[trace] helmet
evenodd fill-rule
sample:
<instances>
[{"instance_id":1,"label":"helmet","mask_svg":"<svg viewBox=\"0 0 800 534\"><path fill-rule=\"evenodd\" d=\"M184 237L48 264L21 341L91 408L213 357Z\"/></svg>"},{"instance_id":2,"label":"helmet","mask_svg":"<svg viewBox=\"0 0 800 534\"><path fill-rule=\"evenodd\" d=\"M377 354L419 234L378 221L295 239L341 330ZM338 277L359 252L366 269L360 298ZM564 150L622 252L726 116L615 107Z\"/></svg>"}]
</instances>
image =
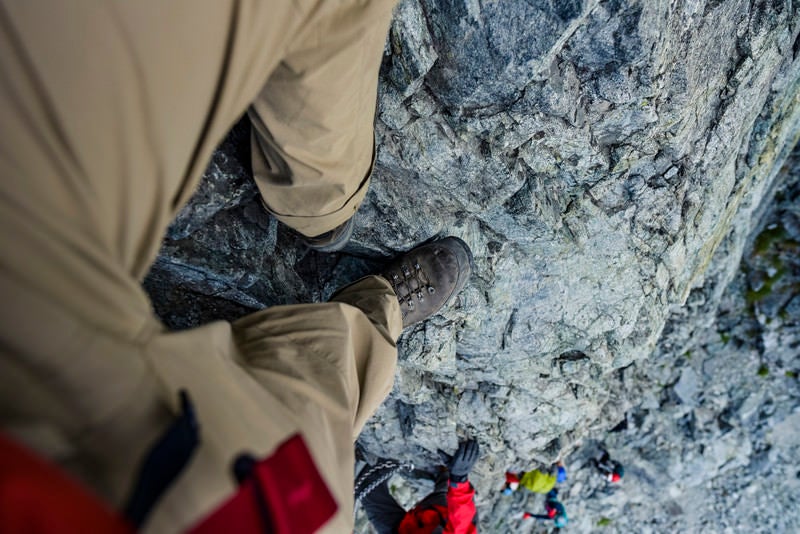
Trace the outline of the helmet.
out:
<instances>
[{"instance_id":1,"label":"helmet","mask_svg":"<svg viewBox=\"0 0 800 534\"><path fill-rule=\"evenodd\" d=\"M624 477L625 471L624 466L620 464L616 464L614 469L614 473L618 475L619 479L620 478Z\"/></svg>"},{"instance_id":2,"label":"helmet","mask_svg":"<svg viewBox=\"0 0 800 534\"><path fill-rule=\"evenodd\" d=\"M515 473L510 472L506 472L505 476L506 478L506 483L510 485L512 484L516 484L518 485L520 481L520 477Z\"/></svg>"}]
</instances>

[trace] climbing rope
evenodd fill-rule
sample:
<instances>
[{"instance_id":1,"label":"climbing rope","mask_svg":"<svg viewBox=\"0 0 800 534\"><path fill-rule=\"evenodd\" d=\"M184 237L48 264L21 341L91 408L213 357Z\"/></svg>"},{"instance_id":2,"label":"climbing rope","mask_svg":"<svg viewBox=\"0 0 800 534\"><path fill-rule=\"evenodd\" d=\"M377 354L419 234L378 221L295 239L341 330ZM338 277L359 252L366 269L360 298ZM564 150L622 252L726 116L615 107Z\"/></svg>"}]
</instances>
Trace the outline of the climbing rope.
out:
<instances>
[{"instance_id":1,"label":"climbing rope","mask_svg":"<svg viewBox=\"0 0 800 534\"><path fill-rule=\"evenodd\" d=\"M359 502L374 490L381 484L389 479L395 472L403 470L408 471L413 471L414 467L413 463L407 462L401 462L394 460L384 460L372 466L371 466L360 474L354 488L354 498ZM359 489L359 485L368 481L375 473L378 473L375 479L370 481L366 487Z\"/></svg>"}]
</instances>

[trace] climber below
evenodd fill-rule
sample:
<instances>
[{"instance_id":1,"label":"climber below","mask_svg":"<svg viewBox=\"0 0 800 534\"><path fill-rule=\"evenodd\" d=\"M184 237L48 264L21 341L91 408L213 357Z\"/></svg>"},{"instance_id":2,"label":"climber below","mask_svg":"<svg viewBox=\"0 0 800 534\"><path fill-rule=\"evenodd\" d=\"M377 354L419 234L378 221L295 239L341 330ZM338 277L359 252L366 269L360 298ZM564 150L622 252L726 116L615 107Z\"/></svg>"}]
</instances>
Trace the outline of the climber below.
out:
<instances>
[{"instance_id":1,"label":"climber below","mask_svg":"<svg viewBox=\"0 0 800 534\"><path fill-rule=\"evenodd\" d=\"M469 440L460 443L456 453L451 457L441 452L444 465L440 469L432 492L411 509L407 511L391 496L387 484L387 477L382 476L381 470L369 465L362 469L356 481L356 499L361 502L370 521L378 534L477 534L477 518L474 500L474 489L468 480L468 476L479 456L479 447L477 441Z\"/></svg>"},{"instance_id":2,"label":"climber below","mask_svg":"<svg viewBox=\"0 0 800 534\"><path fill-rule=\"evenodd\" d=\"M569 523L564 505L557 499L558 490L554 488L547 493L546 499L544 505L546 514L535 514L528 512L524 512L523 519L529 519L552 520L555 527L560 528L565 527Z\"/></svg>"},{"instance_id":3,"label":"climber below","mask_svg":"<svg viewBox=\"0 0 800 534\"><path fill-rule=\"evenodd\" d=\"M566 470L562 461L559 460L546 472L536 469L526 472L519 472L515 473L510 471L506 473L506 484L502 494L509 495L515 491L521 486L533 492L537 493L546 494L552 490L556 484L564 482L567 478Z\"/></svg>"},{"instance_id":4,"label":"climber below","mask_svg":"<svg viewBox=\"0 0 800 534\"><path fill-rule=\"evenodd\" d=\"M623 465L619 462L612 459L607 451L603 450L603 453L600 459L592 458L591 461L599 473L610 483L618 483L624 476L625 471Z\"/></svg>"}]
</instances>

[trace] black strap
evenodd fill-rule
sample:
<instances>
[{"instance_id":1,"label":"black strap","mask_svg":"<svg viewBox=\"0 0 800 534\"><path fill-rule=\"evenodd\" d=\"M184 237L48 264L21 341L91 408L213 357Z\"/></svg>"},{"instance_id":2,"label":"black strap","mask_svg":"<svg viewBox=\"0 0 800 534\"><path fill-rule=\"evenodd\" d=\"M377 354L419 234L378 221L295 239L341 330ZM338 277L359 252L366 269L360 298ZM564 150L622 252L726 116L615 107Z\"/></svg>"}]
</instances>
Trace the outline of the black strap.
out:
<instances>
[{"instance_id":1,"label":"black strap","mask_svg":"<svg viewBox=\"0 0 800 534\"><path fill-rule=\"evenodd\" d=\"M144 458L130 496L124 509L124 515L136 528L141 527L159 499L178 477L191 459L200 442L199 429L193 405L186 390L180 390L181 413L158 439L153 444Z\"/></svg>"},{"instance_id":2,"label":"black strap","mask_svg":"<svg viewBox=\"0 0 800 534\"><path fill-rule=\"evenodd\" d=\"M256 459L250 454L243 453L236 458L233 465L233 471L236 479L240 486L248 480L252 480L253 484L256 509L261 520L262 529L265 534L271 534L273 530L271 516L265 495L260 483L259 478L255 475Z\"/></svg>"}]
</instances>

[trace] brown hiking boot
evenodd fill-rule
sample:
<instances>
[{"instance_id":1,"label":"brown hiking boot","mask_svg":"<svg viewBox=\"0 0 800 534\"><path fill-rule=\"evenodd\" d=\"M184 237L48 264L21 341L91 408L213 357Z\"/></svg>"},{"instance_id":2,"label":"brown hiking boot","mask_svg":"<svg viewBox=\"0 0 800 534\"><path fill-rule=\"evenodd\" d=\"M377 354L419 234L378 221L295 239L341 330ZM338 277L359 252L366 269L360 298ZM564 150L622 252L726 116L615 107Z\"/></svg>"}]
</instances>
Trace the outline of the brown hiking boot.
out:
<instances>
[{"instance_id":1,"label":"brown hiking boot","mask_svg":"<svg viewBox=\"0 0 800 534\"><path fill-rule=\"evenodd\" d=\"M380 275L390 282L400 303L404 328L415 323L426 319L436 313L456 296L464 286L471 273L472 254L466 243L458 238L453 236L419 246L393 260Z\"/></svg>"}]
</instances>

